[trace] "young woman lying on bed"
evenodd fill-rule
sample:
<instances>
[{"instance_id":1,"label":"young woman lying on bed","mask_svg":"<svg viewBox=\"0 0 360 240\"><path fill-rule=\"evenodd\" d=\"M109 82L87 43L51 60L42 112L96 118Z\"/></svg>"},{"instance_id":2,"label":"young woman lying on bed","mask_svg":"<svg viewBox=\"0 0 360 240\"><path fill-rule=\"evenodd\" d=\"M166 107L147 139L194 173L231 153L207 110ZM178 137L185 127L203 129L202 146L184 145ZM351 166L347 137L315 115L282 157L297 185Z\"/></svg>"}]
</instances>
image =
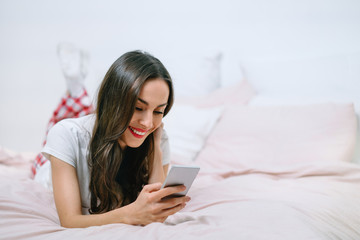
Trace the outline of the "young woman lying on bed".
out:
<instances>
[{"instance_id":1,"label":"young woman lying on bed","mask_svg":"<svg viewBox=\"0 0 360 240\"><path fill-rule=\"evenodd\" d=\"M146 225L153 222L163 222L169 216L181 210L190 199L188 196L163 200L164 196L183 191L185 187L179 186L160 189L167 173L169 162L169 149L167 136L163 130L162 118L169 112L173 103L173 87L171 77L161 62L156 58L146 53L138 51L127 52L114 62L106 74L101 84L97 98L97 105L94 114L78 114L74 116L85 115L78 118L68 118L55 124L48 133L45 145L37 161L33 171L38 181L51 181L36 175L52 175L52 184L48 182L47 185L53 188L55 201L61 225L65 227L84 227L114 223L124 223L136 225ZM78 113L82 111L81 97L74 98L69 95L67 99L63 99L62 104L66 105L69 101L78 104ZM54 115L64 110L62 105ZM75 111L70 106L65 111ZM85 92L79 96L88 96Z\"/></svg>"}]
</instances>

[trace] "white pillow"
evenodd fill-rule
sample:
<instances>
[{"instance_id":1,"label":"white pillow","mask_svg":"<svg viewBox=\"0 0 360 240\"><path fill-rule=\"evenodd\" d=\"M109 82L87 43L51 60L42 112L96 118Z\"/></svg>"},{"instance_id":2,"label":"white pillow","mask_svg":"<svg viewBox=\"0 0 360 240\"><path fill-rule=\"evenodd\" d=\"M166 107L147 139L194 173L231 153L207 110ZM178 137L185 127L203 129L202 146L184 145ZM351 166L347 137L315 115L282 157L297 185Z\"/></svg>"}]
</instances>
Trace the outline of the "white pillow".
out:
<instances>
[{"instance_id":1,"label":"white pillow","mask_svg":"<svg viewBox=\"0 0 360 240\"><path fill-rule=\"evenodd\" d=\"M222 111L222 107L200 108L190 105L174 104L174 105L170 112L163 120L165 128L169 137L170 146L172 161L177 163L193 161L199 152L203 147L206 140L221 115Z\"/></svg>"},{"instance_id":2,"label":"white pillow","mask_svg":"<svg viewBox=\"0 0 360 240\"><path fill-rule=\"evenodd\" d=\"M205 95L219 88L221 83L221 74L220 76L222 54L217 52L217 53L206 55L200 57L194 53L195 54L186 54L180 58L185 59L187 61L181 61L181 64L174 66L171 65L168 67L172 77L174 85L176 96L194 96Z\"/></svg>"},{"instance_id":3,"label":"white pillow","mask_svg":"<svg viewBox=\"0 0 360 240\"><path fill-rule=\"evenodd\" d=\"M220 67L221 71L221 84L220 84L222 88L226 87L233 86L243 81L246 79L245 75L244 70L241 64L238 56L232 52L227 52L225 53L224 53L222 58Z\"/></svg>"}]
</instances>

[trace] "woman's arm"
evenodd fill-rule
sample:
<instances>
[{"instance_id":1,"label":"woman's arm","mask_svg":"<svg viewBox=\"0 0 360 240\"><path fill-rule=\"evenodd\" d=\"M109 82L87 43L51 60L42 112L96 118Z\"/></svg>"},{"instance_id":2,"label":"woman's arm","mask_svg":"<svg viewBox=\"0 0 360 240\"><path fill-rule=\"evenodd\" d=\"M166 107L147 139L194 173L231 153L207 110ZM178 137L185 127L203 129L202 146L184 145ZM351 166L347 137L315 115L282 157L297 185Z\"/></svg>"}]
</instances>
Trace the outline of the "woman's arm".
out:
<instances>
[{"instance_id":1,"label":"woman's arm","mask_svg":"<svg viewBox=\"0 0 360 240\"><path fill-rule=\"evenodd\" d=\"M162 162L162 152L160 147L156 147L155 149L153 167L152 172L149 178L149 184L156 183L158 182L163 183L165 180L168 170L169 164L163 165Z\"/></svg>"},{"instance_id":2,"label":"woman's arm","mask_svg":"<svg viewBox=\"0 0 360 240\"><path fill-rule=\"evenodd\" d=\"M82 208L81 203L80 190L76 172L75 168L69 164L52 156L51 155L50 161L51 159L52 176L54 196L55 202L59 217L61 225L64 227L86 227L96 225L101 225L113 222L115 220L111 213L94 215L82 215ZM127 214L120 214L116 218L117 221L126 223L126 219L122 219L120 216L124 216Z\"/></svg>"},{"instance_id":3,"label":"woman's arm","mask_svg":"<svg viewBox=\"0 0 360 240\"><path fill-rule=\"evenodd\" d=\"M161 123L161 124L154 132L154 160L153 164L152 173L149 178L149 184L159 182L163 183L164 182L167 175L169 164L163 165L162 163L162 159L163 155L162 154L161 143L161 139L163 132L163 123Z\"/></svg>"},{"instance_id":4,"label":"woman's arm","mask_svg":"<svg viewBox=\"0 0 360 240\"><path fill-rule=\"evenodd\" d=\"M165 200L161 198L174 193L184 191L184 186L180 186L162 189L160 183L146 185L139 195L136 201L128 205L102 214L82 215L82 211L79 183L77 178L76 169L72 166L57 158L51 156L52 179L55 202L61 224L63 227L74 228L94 226L115 223L123 223L137 225L146 225L152 222L163 222L168 216L173 214L182 209L190 198L186 197L176 198Z\"/></svg>"}]
</instances>

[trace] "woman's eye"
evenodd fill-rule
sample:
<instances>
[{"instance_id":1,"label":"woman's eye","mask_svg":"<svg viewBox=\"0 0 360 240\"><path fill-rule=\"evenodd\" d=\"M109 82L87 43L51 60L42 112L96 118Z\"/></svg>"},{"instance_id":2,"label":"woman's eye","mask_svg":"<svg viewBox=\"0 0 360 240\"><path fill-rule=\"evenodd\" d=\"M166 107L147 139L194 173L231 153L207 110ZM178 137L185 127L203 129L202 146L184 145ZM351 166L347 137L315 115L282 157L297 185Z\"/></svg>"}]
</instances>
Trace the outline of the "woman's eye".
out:
<instances>
[{"instance_id":1,"label":"woman's eye","mask_svg":"<svg viewBox=\"0 0 360 240\"><path fill-rule=\"evenodd\" d=\"M135 110L140 111L142 111L142 108L136 107L135 106Z\"/></svg>"},{"instance_id":2,"label":"woman's eye","mask_svg":"<svg viewBox=\"0 0 360 240\"><path fill-rule=\"evenodd\" d=\"M160 115L164 114L164 112L160 111L154 111L155 114L159 114Z\"/></svg>"}]
</instances>

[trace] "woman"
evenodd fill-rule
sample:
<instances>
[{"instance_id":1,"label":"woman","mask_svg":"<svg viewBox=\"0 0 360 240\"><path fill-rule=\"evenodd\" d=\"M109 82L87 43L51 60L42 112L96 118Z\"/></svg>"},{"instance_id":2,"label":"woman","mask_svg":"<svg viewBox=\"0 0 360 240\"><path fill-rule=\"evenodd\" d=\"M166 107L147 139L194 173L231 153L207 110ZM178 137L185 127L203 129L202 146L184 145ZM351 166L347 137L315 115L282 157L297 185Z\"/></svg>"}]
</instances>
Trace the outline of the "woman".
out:
<instances>
[{"instance_id":1,"label":"woman","mask_svg":"<svg viewBox=\"0 0 360 240\"><path fill-rule=\"evenodd\" d=\"M114 223L123 223L137 225L146 225L153 222L163 222L168 216L180 211L191 198L185 197L162 199L168 195L183 191L185 187L179 186L160 189L167 173L169 161L167 152L169 143L163 130L162 118L170 111L173 101L173 88L170 75L159 60L146 53L136 51L125 54L115 61L106 74L99 90L95 115L91 114L80 118L62 120L49 130L47 141L42 152L51 162L52 184L56 206L62 227L84 227Z\"/></svg>"}]
</instances>

